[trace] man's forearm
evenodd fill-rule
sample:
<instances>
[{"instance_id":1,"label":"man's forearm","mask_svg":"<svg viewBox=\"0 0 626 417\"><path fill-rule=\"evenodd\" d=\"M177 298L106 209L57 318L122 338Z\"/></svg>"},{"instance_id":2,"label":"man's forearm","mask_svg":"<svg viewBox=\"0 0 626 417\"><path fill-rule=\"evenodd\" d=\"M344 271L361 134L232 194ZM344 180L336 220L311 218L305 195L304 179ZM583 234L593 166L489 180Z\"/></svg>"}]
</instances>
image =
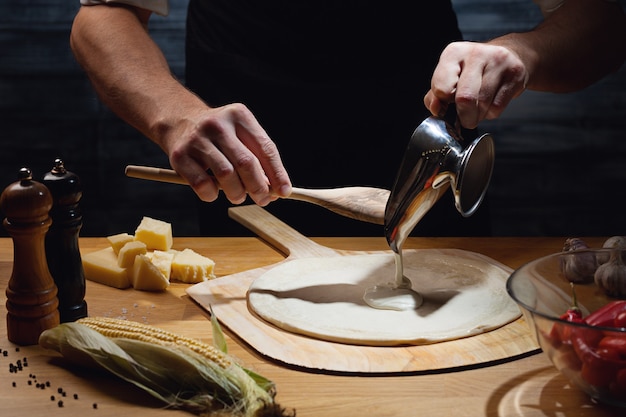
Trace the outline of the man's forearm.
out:
<instances>
[{"instance_id":1,"label":"man's forearm","mask_svg":"<svg viewBox=\"0 0 626 417\"><path fill-rule=\"evenodd\" d=\"M517 53L525 64L529 72L527 88L540 91L567 92L578 90L587 86L619 68L626 57L626 22L623 12L617 3L600 0L568 0L534 30L524 33L514 33L495 39L491 43L508 47Z\"/></svg>"},{"instance_id":2,"label":"man's forearm","mask_svg":"<svg viewBox=\"0 0 626 417\"><path fill-rule=\"evenodd\" d=\"M103 6L82 7L75 19L71 35L71 46L77 60L87 73L101 100L123 119L163 147L163 141L174 124L173 120L185 118L176 117L204 105L200 99L187 90L172 76L168 63L160 50L150 37L147 31L149 12L123 7Z\"/></svg>"}]
</instances>

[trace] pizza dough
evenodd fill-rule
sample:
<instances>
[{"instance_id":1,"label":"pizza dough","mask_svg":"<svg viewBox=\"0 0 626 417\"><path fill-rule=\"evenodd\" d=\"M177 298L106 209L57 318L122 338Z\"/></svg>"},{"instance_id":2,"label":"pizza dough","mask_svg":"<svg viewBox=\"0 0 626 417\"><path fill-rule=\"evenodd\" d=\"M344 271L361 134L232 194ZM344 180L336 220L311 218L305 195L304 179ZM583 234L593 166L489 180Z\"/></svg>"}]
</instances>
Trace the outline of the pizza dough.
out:
<instances>
[{"instance_id":1,"label":"pizza dough","mask_svg":"<svg viewBox=\"0 0 626 417\"><path fill-rule=\"evenodd\" d=\"M253 282L247 293L249 309L268 322L284 330L324 340L359 345L385 346L432 343L467 337L494 329L516 320L522 313L506 292L505 283L511 271L506 267L484 256L469 251L428 249L404 251L404 274L411 280L413 288L423 296L424 302L418 309L401 311L376 309L369 306L362 299L367 288L395 279L395 262L392 254L372 254L316 258L301 258L286 262L268 271Z\"/></svg>"}]
</instances>

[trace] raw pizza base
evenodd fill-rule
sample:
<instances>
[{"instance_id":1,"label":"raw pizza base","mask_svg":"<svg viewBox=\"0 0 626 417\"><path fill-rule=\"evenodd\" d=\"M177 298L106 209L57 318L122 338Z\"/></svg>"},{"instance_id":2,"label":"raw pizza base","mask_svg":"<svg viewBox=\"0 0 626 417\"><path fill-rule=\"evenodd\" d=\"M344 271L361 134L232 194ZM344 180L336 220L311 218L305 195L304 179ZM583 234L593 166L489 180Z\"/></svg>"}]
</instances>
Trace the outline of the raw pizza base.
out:
<instances>
[{"instance_id":1,"label":"raw pizza base","mask_svg":"<svg viewBox=\"0 0 626 417\"><path fill-rule=\"evenodd\" d=\"M406 311L383 310L370 307L363 300L364 290L375 285L394 281L395 265L393 254L372 254L317 258L300 258L277 266L256 279L250 286L247 296L249 309L268 322L284 330L323 340L350 344L380 346L427 344L471 336L503 326L517 319L521 314L516 304L506 292L505 283L511 271L506 267L484 256L469 251L428 249L404 253L404 274L411 280L413 288L422 294L425 302L418 309Z\"/></svg>"}]
</instances>

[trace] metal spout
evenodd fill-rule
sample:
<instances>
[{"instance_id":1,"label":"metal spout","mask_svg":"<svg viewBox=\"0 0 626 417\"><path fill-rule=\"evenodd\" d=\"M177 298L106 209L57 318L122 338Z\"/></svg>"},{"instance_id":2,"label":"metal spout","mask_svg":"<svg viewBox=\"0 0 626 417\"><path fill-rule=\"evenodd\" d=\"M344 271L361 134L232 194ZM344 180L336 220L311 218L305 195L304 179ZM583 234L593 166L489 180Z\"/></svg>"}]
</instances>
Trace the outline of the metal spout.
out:
<instances>
[{"instance_id":1,"label":"metal spout","mask_svg":"<svg viewBox=\"0 0 626 417\"><path fill-rule=\"evenodd\" d=\"M472 215L480 205L486 192L492 173L494 158L493 138L487 133L469 143L463 139L453 106L445 118L429 117L416 128L410 139L393 188L386 206L384 221L386 239L393 252L399 253L405 240L417 224L446 191L451 186L457 211L465 217Z\"/></svg>"}]
</instances>

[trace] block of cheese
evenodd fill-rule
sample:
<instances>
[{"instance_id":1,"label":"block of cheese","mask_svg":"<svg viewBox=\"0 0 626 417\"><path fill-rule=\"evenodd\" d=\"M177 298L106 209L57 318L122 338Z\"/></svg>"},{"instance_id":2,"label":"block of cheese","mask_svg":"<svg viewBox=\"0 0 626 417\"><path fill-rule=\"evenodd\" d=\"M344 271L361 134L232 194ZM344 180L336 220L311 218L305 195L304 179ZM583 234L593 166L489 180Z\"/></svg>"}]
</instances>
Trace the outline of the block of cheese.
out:
<instances>
[{"instance_id":1,"label":"block of cheese","mask_svg":"<svg viewBox=\"0 0 626 417\"><path fill-rule=\"evenodd\" d=\"M109 236L106 238L113 249L115 254L119 254L120 249L127 243L134 240L134 236L127 233L121 233Z\"/></svg>"},{"instance_id":2,"label":"block of cheese","mask_svg":"<svg viewBox=\"0 0 626 417\"><path fill-rule=\"evenodd\" d=\"M124 289L130 287L130 282L127 269L119 267L117 263L117 256L111 246L98 251L87 253L81 256L84 273L86 279L116 288Z\"/></svg>"},{"instance_id":3,"label":"block of cheese","mask_svg":"<svg viewBox=\"0 0 626 417\"><path fill-rule=\"evenodd\" d=\"M164 291L169 285L169 281L152 262L145 254L138 254L134 261L131 274L131 283L134 289L146 291Z\"/></svg>"},{"instance_id":4,"label":"block of cheese","mask_svg":"<svg viewBox=\"0 0 626 417\"><path fill-rule=\"evenodd\" d=\"M173 242L172 228L170 223L144 216L142 220L135 231L135 240L144 242L149 250L161 250L166 251L172 248Z\"/></svg>"},{"instance_id":5,"label":"block of cheese","mask_svg":"<svg viewBox=\"0 0 626 417\"><path fill-rule=\"evenodd\" d=\"M132 267L136 256L140 254L147 254L147 247L145 243L140 241L132 241L126 243L119 251L117 260L118 266L124 268L128 268Z\"/></svg>"},{"instance_id":6,"label":"block of cheese","mask_svg":"<svg viewBox=\"0 0 626 417\"><path fill-rule=\"evenodd\" d=\"M185 249L181 251L171 251L175 254L172 263L170 279L180 281L186 283L196 283L215 278L214 271L215 262L209 258L199 254L191 249Z\"/></svg>"},{"instance_id":7,"label":"block of cheese","mask_svg":"<svg viewBox=\"0 0 626 417\"><path fill-rule=\"evenodd\" d=\"M169 281L171 274L172 261L174 257L174 253L170 251L166 251L154 250L146 254L152 262Z\"/></svg>"}]
</instances>

